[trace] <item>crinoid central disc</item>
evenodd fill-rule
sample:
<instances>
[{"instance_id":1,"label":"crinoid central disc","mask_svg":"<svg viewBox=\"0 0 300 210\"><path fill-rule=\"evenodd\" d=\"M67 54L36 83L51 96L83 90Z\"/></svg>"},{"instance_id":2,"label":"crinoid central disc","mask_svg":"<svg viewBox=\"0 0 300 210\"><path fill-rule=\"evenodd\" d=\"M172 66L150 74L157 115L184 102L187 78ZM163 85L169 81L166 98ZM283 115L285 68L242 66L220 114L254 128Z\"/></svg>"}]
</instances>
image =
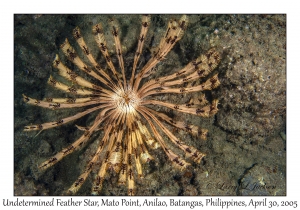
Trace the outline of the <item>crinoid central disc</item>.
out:
<instances>
[{"instance_id":1,"label":"crinoid central disc","mask_svg":"<svg viewBox=\"0 0 300 210\"><path fill-rule=\"evenodd\" d=\"M140 103L140 99L135 91L130 88L132 87L127 87L127 89L125 90L120 91L113 96L115 97L113 97L119 110L126 113L131 113L135 111L137 107Z\"/></svg>"}]
</instances>

